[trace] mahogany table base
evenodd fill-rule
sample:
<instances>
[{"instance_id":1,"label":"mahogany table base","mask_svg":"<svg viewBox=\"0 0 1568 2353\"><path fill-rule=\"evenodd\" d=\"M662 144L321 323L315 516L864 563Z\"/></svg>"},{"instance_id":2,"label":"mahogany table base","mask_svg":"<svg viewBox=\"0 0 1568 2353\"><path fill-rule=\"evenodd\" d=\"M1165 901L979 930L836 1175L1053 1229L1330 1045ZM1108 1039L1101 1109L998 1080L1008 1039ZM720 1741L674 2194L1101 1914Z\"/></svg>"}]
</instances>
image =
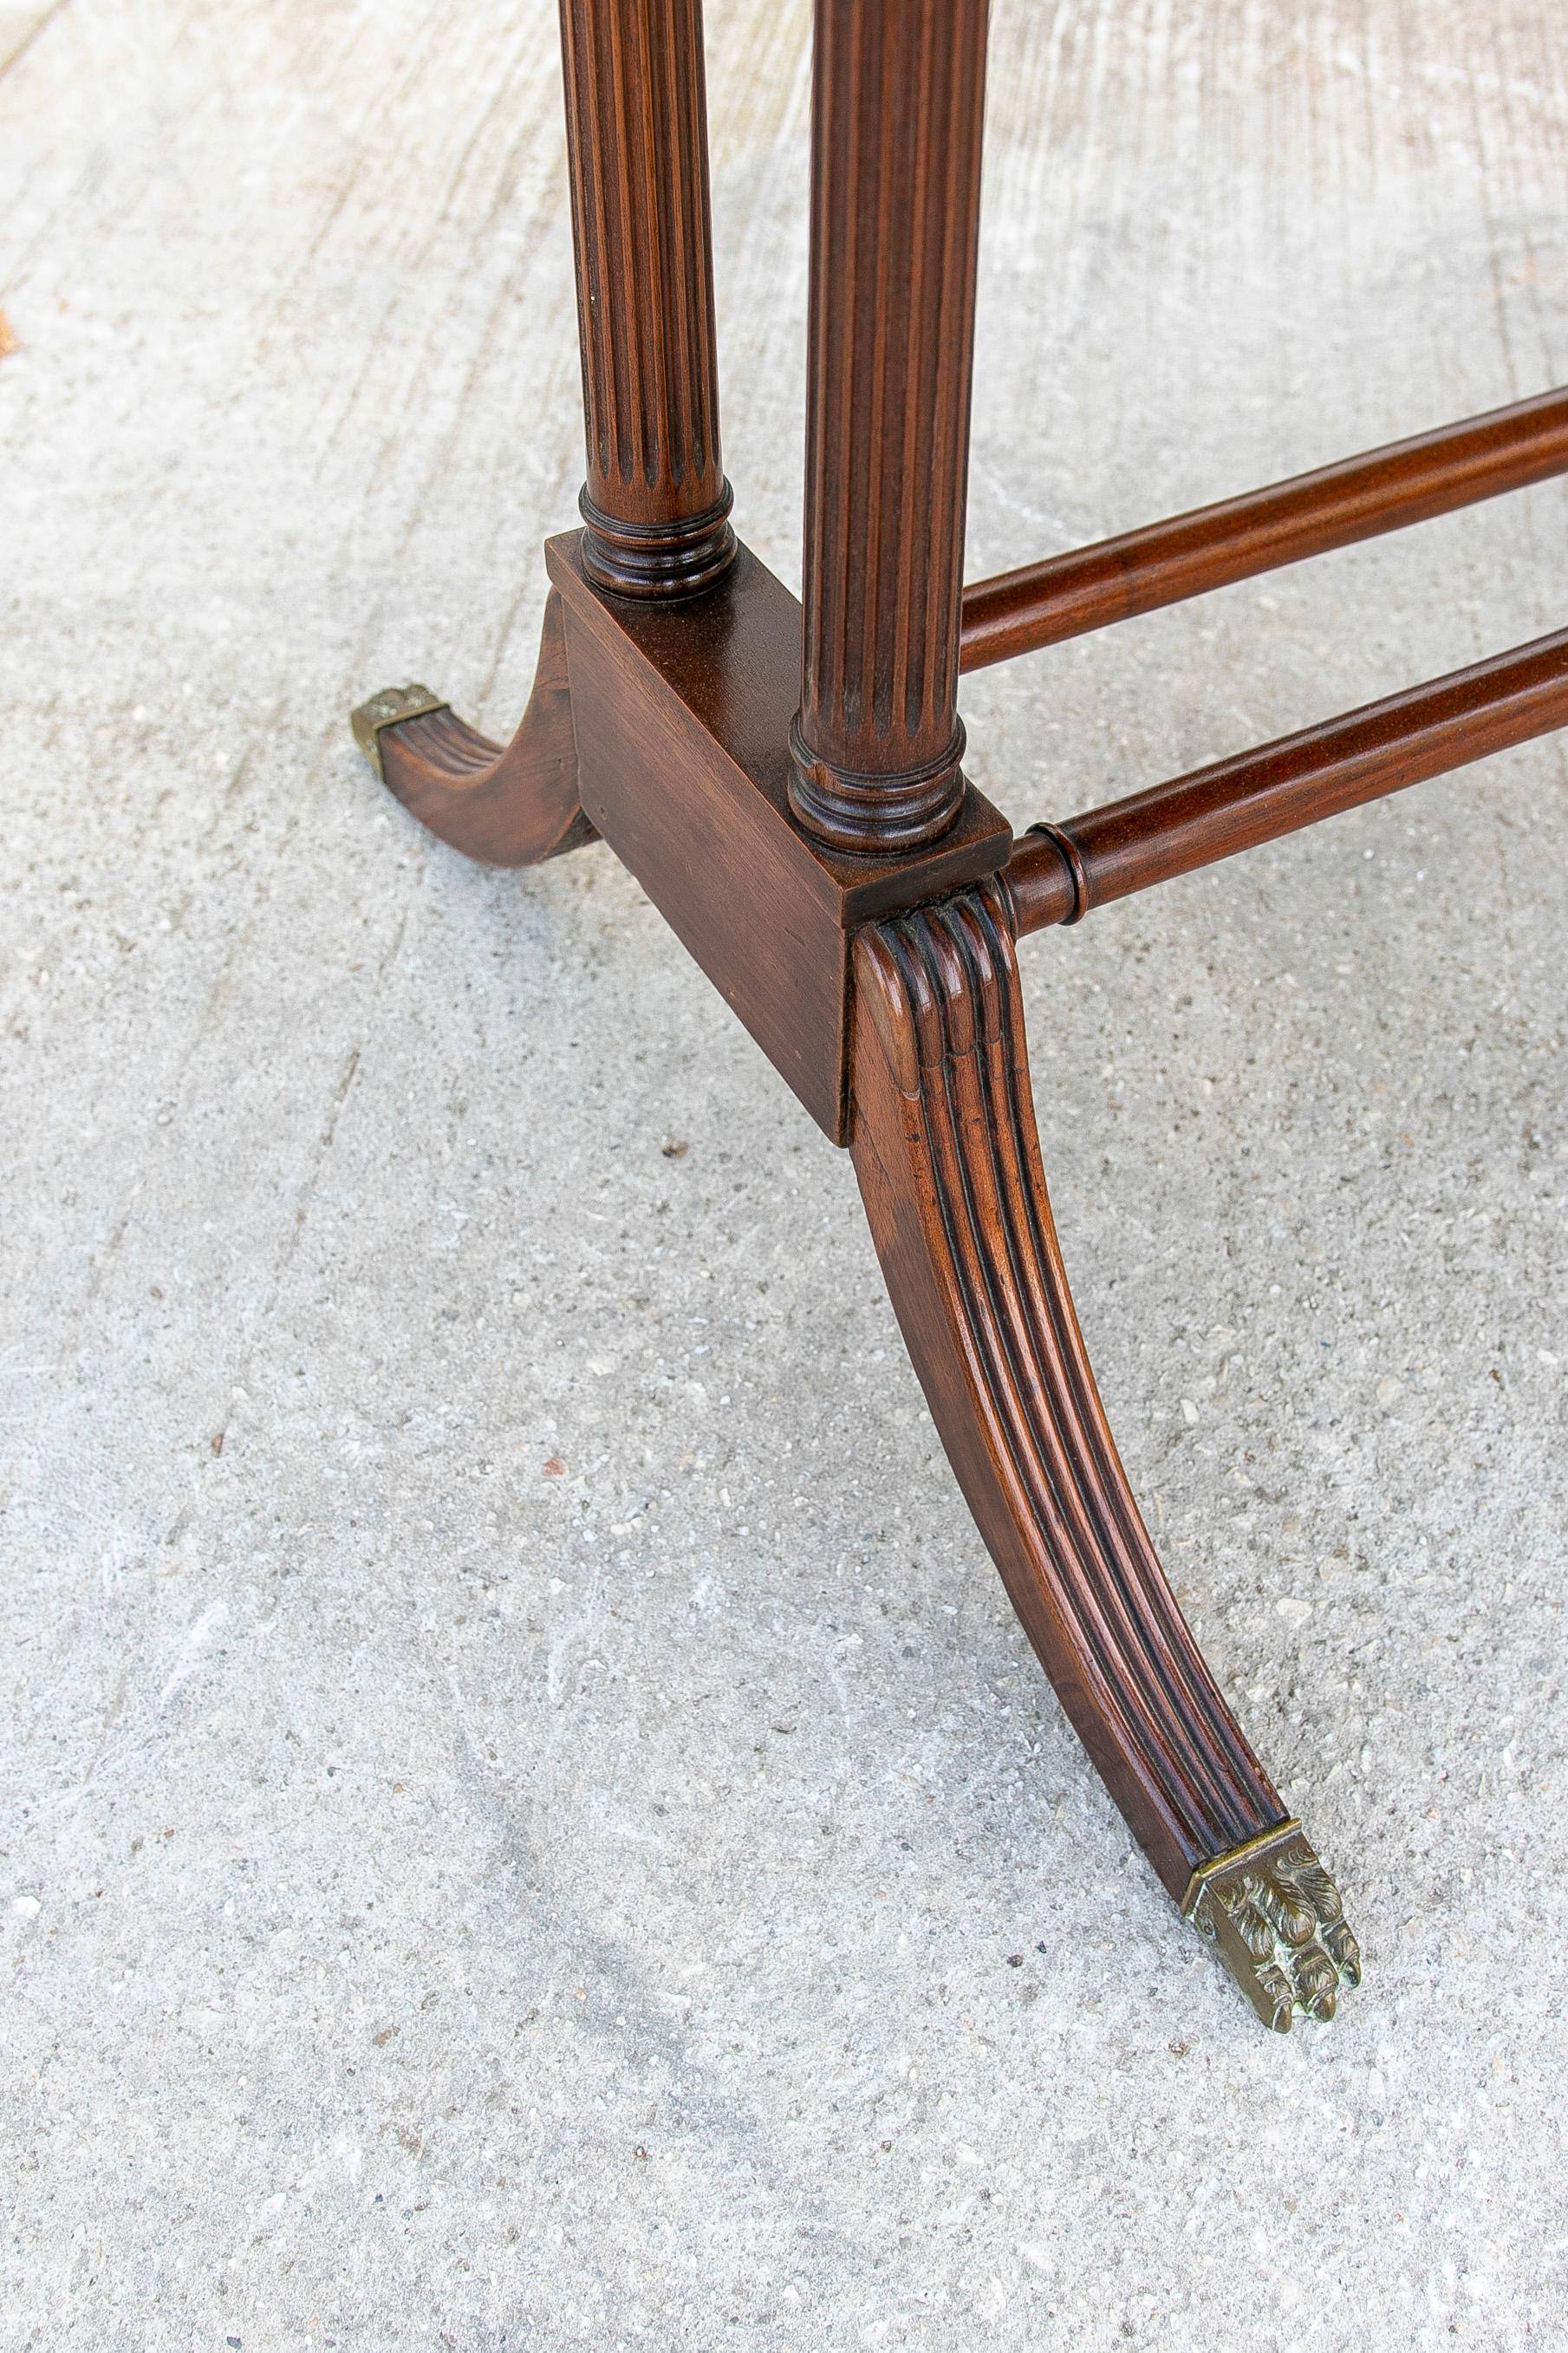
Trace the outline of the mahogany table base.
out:
<instances>
[{"instance_id":1,"label":"mahogany table base","mask_svg":"<svg viewBox=\"0 0 1568 2353\"><path fill-rule=\"evenodd\" d=\"M549 545L552 574L538 681L517 736L504 750L486 742L422 687L388 691L354 712L354 729L391 791L444 841L495 865L531 864L604 832L746 1016L744 965L766 976L770 941L808 942L836 1001L792 1005L793 1034L770 1048L827 1132L848 1145L893 1303L943 1443L1018 1613L1078 1731L1172 1896L1224 1957L1265 2022L1283 2031L1297 2009L1326 2020L1360 1964L1336 1892L1243 1736L1180 1614L1122 1472L1085 1351L1051 1219L1035 1124L1014 945L1015 902L1000 860L1009 838L981 814L964 830L992 870L879 921L846 918L840 902L884 899L903 874L795 845L809 884L769 852L792 832L787 783L787 707L798 681L798 607L747 551L721 588L677 610L655 610L599 590L584 576L577 534ZM689 676L668 678L647 656L678 656ZM690 675L700 680L704 713L692 715ZM700 828L712 854L691 855Z\"/></svg>"},{"instance_id":2,"label":"mahogany table base","mask_svg":"<svg viewBox=\"0 0 1568 2353\"><path fill-rule=\"evenodd\" d=\"M601 837L627 866L827 1136L848 1147L895 1311L948 1457L1027 1634L1095 1765L1163 1885L1271 2028L1330 2016L1361 1966L1338 1892L1238 1726L1175 1603L1121 1468L1087 1356L1052 1221L1036 1129L1015 952L1017 937L1568 722L1568 631L1024 838L964 779L958 672L1568 470L1568 392L1557 391L973 586L962 587L986 0L818 0L816 19L805 588L799 604L734 535L720 451L700 0L561 0L588 464L581 531L550 541L543 639L532 699L510 746L489 743L423 686L387 690L353 713L354 733L392 792L437 837L478 860L524 867Z\"/></svg>"}]
</instances>

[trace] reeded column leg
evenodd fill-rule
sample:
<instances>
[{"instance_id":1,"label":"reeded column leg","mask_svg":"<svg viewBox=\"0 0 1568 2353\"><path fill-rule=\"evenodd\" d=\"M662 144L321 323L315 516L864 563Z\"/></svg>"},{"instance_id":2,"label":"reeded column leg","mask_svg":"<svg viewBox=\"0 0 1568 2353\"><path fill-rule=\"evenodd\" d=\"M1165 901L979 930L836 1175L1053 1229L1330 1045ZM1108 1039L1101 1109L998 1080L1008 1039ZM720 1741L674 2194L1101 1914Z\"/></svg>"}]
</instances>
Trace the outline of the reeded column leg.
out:
<instances>
[{"instance_id":1,"label":"reeded column leg","mask_svg":"<svg viewBox=\"0 0 1568 2353\"><path fill-rule=\"evenodd\" d=\"M700 0L560 0L588 475L582 496L584 569L599 586L642 598L687 597L721 579L737 554L721 455ZM504 749L480 735L422 685L383 690L353 713L354 733L391 791L443 840L484 861L523 866L595 838L580 807L563 619L553 592L548 601L535 690L516 736Z\"/></svg>"},{"instance_id":2,"label":"reeded column leg","mask_svg":"<svg viewBox=\"0 0 1568 2353\"><path fill-rule=\"evenodd\" d=\"M584 521L584 569L598 585L628 595L668 597L708 587L734 562L735 545L721 455L701 0L560 0L587 449L587 480L580 501Z\"/></svg>"},{"instance_id":3,"label":"reeded column leg","mask_svg":"<svg viewBox=\"0 0 1568 2353\"><path fill-rule=\"evenodd\" d=\"M818 0L816 7L805 543L803 697L793 737L792 807L817 838L842 849L885 854L935 839L953 822L962 802L963 735L956 708L982 142L987 0Z\"/></svg>"}]
</instances>

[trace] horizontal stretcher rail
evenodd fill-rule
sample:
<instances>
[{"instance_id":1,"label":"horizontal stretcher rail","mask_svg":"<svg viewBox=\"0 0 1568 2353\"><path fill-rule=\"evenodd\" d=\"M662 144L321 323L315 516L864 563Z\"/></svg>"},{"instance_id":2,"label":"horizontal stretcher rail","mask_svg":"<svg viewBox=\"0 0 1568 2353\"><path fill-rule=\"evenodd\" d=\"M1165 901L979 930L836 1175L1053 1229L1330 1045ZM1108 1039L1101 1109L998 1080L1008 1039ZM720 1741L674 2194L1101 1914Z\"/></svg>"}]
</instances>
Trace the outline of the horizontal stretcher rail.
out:
<instances>
[{"instance_id":1,"label":"horizontal stretcher rail","mask_svg":"<svg viewBox=\"0 0 1568 2353\"><path fill-rule=\"evenodd\" d=\"M1015 899L1019 934L1075 921L1094 908L1568 724L1568 628L1054 826L1034 828L1016 845L1005 872Z\"/></svg>"},{"instance_id":2,"label":"horizontal stretcher rail","mask_svg":"<svg viewBox=\"0 0 1568 2353\"><path fill-rule=\"evenodd\" d=\"M961 668L967 672L1189 598L1231 583L1568 472L1568 388L1556 390L968 586L963 592Z\"/></svg>"}]
</instances>

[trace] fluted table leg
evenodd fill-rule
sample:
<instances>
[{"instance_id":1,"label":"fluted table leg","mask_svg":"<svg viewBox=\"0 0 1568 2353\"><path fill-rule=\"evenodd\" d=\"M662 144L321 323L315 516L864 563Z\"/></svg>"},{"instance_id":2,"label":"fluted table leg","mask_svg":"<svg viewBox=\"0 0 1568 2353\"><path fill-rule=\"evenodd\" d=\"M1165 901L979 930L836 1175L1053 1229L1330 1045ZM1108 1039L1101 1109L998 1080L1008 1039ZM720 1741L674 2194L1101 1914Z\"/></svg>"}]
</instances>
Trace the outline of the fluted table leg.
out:
<instances>
[{"instance_id":1,"label":"fluted table leg","mask_svg":"<svg viewBox=\"0 0 1568 2353\"><path fill-rule=\"evenodd\" d=\"M867 853L913 849L946 831L962 807L963 735L956 710L982 142L987 0L818 0L816 13L802 702L793 736L792 804L800 821L826 843Z\"/></svg>"},{"instance_id":2,"label":"fluted table leg","mask_svg":"<svg viewBox=\"0 0 1568 2353\"><path fill-rule=\"evenodd\" d=\"M700 0L560 0L587 451L587 479L582 496L584 570L600 586L647 597L688 595L713 584L736 554L721 453Z\"/></svg>"}]
</instances>

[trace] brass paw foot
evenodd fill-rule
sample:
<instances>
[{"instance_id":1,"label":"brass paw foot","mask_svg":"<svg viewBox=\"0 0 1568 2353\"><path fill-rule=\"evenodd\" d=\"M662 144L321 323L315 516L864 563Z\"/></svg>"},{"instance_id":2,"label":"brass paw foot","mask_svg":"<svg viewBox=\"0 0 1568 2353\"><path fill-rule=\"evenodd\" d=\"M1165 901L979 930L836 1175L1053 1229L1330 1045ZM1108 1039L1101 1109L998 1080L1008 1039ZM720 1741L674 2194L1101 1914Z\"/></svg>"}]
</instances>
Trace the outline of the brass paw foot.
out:
<instances>
[{"instance_id":1,"label":"brass paw foot","mask_svg":"<svg viewBox=\"0 0 1568 2353\"><path fill-rule=\"evenodd\" d=\"M1296 2010L1324 2022L1334 2015L1341 1987L1358 1985L1361 1975L1360 1949L1345 1921L1340 1893L1306 1840L1299 1822L1290 1820L1217 1857L1194 1873L1182 1905L1183 1914L1216 1949L1263 2021L1275 2031L1289 2032Z\"/></svg>"},{"instance_id":2,"label":"brass paw foot","mask_svg":"<svg viewBox=\"0 0 1568 2353\"><path fill-rule=\"evenodd\" d=\"M379 735L383 728L449 708L444 698L434 695L426 686L412 683L404 687L384 690L351 712L351 724L356 744L370 760L379 776L385 780Z\"/></svg>"}]
</instances>

